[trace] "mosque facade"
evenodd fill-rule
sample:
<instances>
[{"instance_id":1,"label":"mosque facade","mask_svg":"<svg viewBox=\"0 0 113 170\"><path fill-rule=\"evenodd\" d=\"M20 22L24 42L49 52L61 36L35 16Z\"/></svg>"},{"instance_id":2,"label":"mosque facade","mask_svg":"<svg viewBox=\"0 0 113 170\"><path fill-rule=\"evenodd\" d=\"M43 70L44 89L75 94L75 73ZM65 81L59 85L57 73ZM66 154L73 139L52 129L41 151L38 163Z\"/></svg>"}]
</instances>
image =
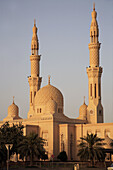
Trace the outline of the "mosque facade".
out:
<instances>
[{"instance_id":1,"label":"mosque facade","mask_svg":"<svg viewBox=\"0 0 113 170\"><path fill-rule=\"evenodd\" d=\"M59 153L64 150L66 151L69 160L80 160L77 156L78 148L78 143L81 137L87 136L87 133L96 133L98 137L105 138L106 144L106 149L111 149L110 143L113 138L113 123L104 123L103 116L103 107L101 101L101 78L103 69L100 65L100 59L99 52L100 48L99 35L99 30L97 20L97 14L95 10L95 6L94 4L92 14L92 18L89 36L90 34L89 53L89 66L86 70L88 77L88 95L89 103L87 106L85 103L85 99L82 106L80 106L79 113L79 117L75 119L70 118L64 115L64 98L60 90L53 86L50 82L50 76L48 79L48 85L41 88L42 77L40 75L40 64L41 56L39 53L39 43L37 33L37 29L35 21L34 22L33 33L31 45L31 54L30 58L31 66L31 74L28 78L29 86L30 90L29 93L30 97L29 106L29 110L27 115L27 119L22 119L19 115L19 110L18 106L14 102L14 98L12 104L8 108L8 116L0 122L0 126L7 121L11 124L15 124L22 123L24 126L24 135L28 135L31 131L32 132L38 133L39 136L46 139L44 147L48 155L48 158L51 159L51 156L54 155L54 159L56 160Z\"/></svg>"}]
</instances>

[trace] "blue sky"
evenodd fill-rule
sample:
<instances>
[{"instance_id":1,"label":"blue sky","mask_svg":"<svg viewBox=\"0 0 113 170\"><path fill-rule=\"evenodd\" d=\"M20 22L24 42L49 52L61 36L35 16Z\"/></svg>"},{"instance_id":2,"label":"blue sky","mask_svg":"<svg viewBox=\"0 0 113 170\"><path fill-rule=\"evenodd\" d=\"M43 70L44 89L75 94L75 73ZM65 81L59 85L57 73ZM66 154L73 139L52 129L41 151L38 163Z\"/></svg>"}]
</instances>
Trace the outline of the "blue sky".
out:
<instances>
[{"instance_id":1,"label":"blue sky","mask_svg":"<svg viewBox=\"0 0 113 170\"><path fill-rule=\"evenodd\" d=\"M91 14L94 0L9 0L0 1L0 61L1 59L0 66L1 77L0 90L0 121L7 116L7 111L8 107L12 102L14 95L15 97L15 102L19 107L20 116L26 119L29 108L29 86L27 78L30 74L30 62L32 30L34 20L35 18L38 29L38 33L40 49L40 54L42 55L40 65L42 80L42 87L48 84L48 75L51 75L51 84L60 89L64 97L64 109L67 116L75 118L79 116L79 108L83 103L83 97L86 96L86 102L88 105L88 80L86 71L86 67L89 66L89 55L88 44L90 39L89 35L91 19ZM113 50L113 0L95 0L97 15L97 19L99 26L99 40L101 44L100 55L100 64L103 68L102 81L102 102L104 109L104 122L113 122Z\"/></svg>"}]
</instances>

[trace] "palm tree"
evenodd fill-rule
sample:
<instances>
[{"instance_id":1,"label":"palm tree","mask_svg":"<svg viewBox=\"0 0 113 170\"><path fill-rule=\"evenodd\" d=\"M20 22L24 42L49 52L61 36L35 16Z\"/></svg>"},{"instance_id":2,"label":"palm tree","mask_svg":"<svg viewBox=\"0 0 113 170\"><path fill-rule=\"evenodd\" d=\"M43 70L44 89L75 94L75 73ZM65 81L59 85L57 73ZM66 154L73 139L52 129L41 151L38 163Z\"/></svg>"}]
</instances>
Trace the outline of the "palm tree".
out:
<instances>
[{"instance_id":1,"label":"palm tree","mask_svg":"<svg viewBox=\"0 0 113 170\"><path fill-rule=\"evenodd\" d=\"M95 160L103 160L105 159L105 155L103 149L103 145L104 145L103 141L104 139L97 137L97 134L86 134L88 135L83 138L83 137L80 138L81 140L79 145L77 146L79 147L78 156L79 156L81 160L90 160L91 164L91 166L93 166L95 162Z\"/></svg>"},{"instance_id":2,"label":"palm tree","mask_svg":"<svg viewBox=\"0 0 113 170\"><path fill-rule=\"evenodd\" d=\"M36 134L33 132L28 135L30 136L25 136L23 140L19 143L18 148L19 146L18 151L19 153L21 158L23 159L25 156L26 158L29 157L30 161L30 165L34 164L33 163L34 157L40 158L41 156L45 154L45 151L43 147L44 143L44 139L43 139L39 137L38 138L38 134Z\"/></svg>"}]
</instances>

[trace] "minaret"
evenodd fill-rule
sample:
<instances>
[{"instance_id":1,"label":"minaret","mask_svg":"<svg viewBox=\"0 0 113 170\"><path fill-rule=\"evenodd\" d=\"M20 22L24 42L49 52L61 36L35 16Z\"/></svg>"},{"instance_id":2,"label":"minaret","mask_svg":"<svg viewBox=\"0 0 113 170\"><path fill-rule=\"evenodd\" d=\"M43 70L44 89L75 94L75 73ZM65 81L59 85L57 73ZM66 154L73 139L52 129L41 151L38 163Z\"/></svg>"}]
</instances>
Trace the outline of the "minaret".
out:
<instances>
[{"instance_id":1,"label":"minaret","mask_svg":"<svg viewBox=\"0 0 113 170\"><path fill-rule=\"evenodd\" d=\"M97 14L95 10L95 4L93 4L92 19L90 29L90 40L89 47L90 63L89 67L87 69L88 80L89 98L89 104L87 108L87 119L89 123L103 123L103 108L101 102L101 81L102 67L100 67L99 58L99 54L100 44L98 39L99 37L99 32L97 20L96 21Z\"/></svg>"},{"instance_id":2,"label":"minaret","mask_svg":"<svg viewBox=\"0 0 113 170\"><path fill-rule=\"evenodd\" d=\"M39 44L37 34L37 29L35 19L34 21L33 34L31 44L31 54L30 58L31 64L31 75L32 76L28 77L28 80L30 88L30 109L28 113L28 119L30 116L31 118L34 112L34 100L36 93L40 88L42 78L40 76L40 69L39 64L41 55L39 55Z\"/></svg>"}]
</instances>

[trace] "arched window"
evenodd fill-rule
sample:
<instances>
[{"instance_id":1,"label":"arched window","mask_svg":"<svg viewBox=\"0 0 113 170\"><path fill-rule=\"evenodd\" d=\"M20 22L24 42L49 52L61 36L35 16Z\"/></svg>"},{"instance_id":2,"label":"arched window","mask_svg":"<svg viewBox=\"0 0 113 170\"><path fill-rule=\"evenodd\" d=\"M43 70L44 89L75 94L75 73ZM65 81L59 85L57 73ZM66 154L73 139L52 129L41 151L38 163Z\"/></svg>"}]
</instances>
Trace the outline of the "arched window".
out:
<instances>
[{"instance_id":1,"label":"arched window","mask_svg":"<svg viewBox=\"0 0 113 170\"><path fill-rule=\"evenodd\" d=\"M100 82L99 84L99 93L98 91L100 97Z\"/></svg>"},{"instance_id":2,"label":"arched window","mask_svg":"<svg viewBox=\"0 0 113 170\"><path fill-rule=\"evenodd\" d=\"M41 113L42 111L42 109L41 108L37 108L37 113Z\"/></svg>"},{"instance_id":3,"label":"arched window","mask_svg":"<svg viewBox=\"0 0 113 170\"><path fill-rule=\"evenodd\" d=\"M96 83L95 85L95 99L96 97Z\"/></svg>"},{"instance_id":4,"label":"arched window","mask_svg":"<svg viewBox=\"0 0 113 170\"><path fill-rule=\"evenodd\" d=\"M91 44L93 42L93 38L92 31L91 32Z\"/></svg>"},{"instance_id":5,"label":"arched window","mask_svg":"<svg viewBox=\"0 0 113 170\"><path fill-rule=\"evenodd\" d=\"M71 133L70 138L70 157L72 161L73 159L73 135Z\"/></svg>"},{"instance_id":6,"label":"arched window","mask_svg":"<svg viewBox=\"0 0 113 170\"><path fill-rule=\"evenodd\" d=\"M61 134L61 151L64 151L64 145L63 134Z\"/></svg>"},{"instance_id":7,"label":"arched window","mask_svg":"<svg viewBox=\"0 0 113 170\"><path fill-rule=\"evenodd\" d=\"M34 98L36 94L36 90L34 93Z\"/></svg>"},{"instance_id":8,"label":"arched window","mask_svg":"<svg viewBox=\"0 0 113 170\"><path fill-rule=\"evenodd\" d=\"M92 84L90 84L90 96L92 96Z\"/></svg>"},{"instance_id":9,"label":"arched window","mask_svg":"<svg viewBox=\"0 0 113 170\"><path fill-rule=\"evenodd\" d=\"M95 30L94 32L94 43L95 41Z\"/></svg>"},{"instance_id":10,"label":"arched window","mask_svg":"<svg viewBox=\"0 0 113 170\"><path fill-rule=\"evenodd\" d=\"M32 104L32 93L31 91L31 96L30 97L31 101L30 101Z\"/></svg>"}]
</instances>

